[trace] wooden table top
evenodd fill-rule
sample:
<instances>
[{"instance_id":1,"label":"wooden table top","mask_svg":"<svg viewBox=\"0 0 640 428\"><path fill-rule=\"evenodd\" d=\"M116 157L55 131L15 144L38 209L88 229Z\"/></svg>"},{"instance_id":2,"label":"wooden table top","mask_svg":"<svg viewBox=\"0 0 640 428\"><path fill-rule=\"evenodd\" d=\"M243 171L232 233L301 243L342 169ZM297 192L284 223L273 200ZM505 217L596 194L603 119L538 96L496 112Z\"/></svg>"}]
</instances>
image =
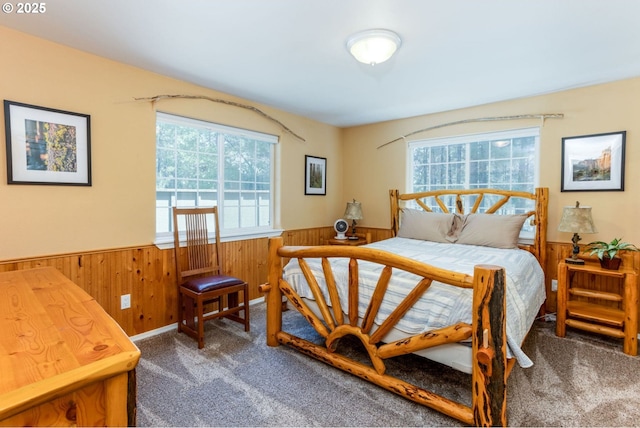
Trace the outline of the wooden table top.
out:
<instances>
[{"instance_id":1,"label":"wooden table top","mask_svg":"<svg viewBox=\"0 0 640 428\"><path fill-rule=\"evenodd\" d=\"M356 239L343 239L331 238L328 240L329 244L334 245L344 245L357 246L367 244L367 240L364 238L360 238Z\"/></svg>"},{"instance_id":2,"label":"wooden table top","mask_svg":"<svg viewBox=\"0 0 640 428\"><path fill-rule=\"evenodd\" d=\"M89 384L135 368L141 353L120 327L91 296L53 267L45 267L0 273L0 379L0 420L38 402L45 402L55 397Z\"/></svg>"}]
</instances>

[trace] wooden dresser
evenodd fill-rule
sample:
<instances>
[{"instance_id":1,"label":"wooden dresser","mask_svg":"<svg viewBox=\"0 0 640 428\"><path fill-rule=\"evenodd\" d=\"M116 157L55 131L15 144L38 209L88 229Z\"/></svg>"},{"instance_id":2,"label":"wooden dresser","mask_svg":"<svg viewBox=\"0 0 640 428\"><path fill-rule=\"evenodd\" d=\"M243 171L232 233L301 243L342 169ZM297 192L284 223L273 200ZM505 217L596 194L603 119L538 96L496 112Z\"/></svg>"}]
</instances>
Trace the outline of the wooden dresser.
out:
<instances>
[{"instance_id":1,"label":"wooden dresser","mask_svg":"<svg viewBox=\"0 0 640 428\"><path fill-rule=\"evenodd\" d=\"M46 267L0 273L0 426L120 426L135 425L135 369L141 353L119 326L92 297L54 268Z\"/></svg>"}]
</instances>

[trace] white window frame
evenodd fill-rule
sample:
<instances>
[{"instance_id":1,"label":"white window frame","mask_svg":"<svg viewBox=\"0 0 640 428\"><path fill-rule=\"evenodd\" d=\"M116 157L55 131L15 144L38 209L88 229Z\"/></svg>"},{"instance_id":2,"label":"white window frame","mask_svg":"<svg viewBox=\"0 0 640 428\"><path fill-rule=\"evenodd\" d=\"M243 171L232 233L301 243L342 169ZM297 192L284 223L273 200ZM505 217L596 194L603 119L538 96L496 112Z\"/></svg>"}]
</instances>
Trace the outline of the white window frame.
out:
<instances>
[{"instance_id":1,"label":"white window frame","mask_svg":"<svg viewBox=\"0 0 640 428\"><path fill-rule=\"evenodd\" d=\"M539 185L540 171L540 127L525 128L485 133L470 134L457 136L435 138L431 139L417 140L410 142L407 147L407 175L406 187L408 193L419 192L414 189L414 176L413 153L414 149L431 146L437 146L472 143L482 141L492 141L528 137L535 137L534 160L534 164L535 162L532 194ZM469 188L469 183L470 167L465 168L465 188ZM523 230L520 237L526 239L533 237L532 232ZM467 164L471 161L467 145L467 152L465 160Z\"/></svg>"},{"instance_id":2,"label":"white window frame","mask_svg":"<svg viewBox=\"0 0 640 428\"><path fill-rule=\"evenodd\" d=\"M187 126L204 129L222 134L230 134L264 142L272 144L270 156L271 167L270 176L269 209L270 226L264 226L224 229L224 209L219 210L220 235L221 242L278 236L284 231L274 227L276 213L275 200L275 184L276 164L275 146L279 141L278 136L263 133L219 124L157 111L155 120L182 126ZM220 145L218 151L218 187L216 205L220 207L224 207L224 146ZM174 239L173 230L169 232L156 232L155 244L160 248L172 248ZM157 222L157 208L157 204L155 221ZM157 201L157 188L156 190L156 203ZM211 239L214 236L212 232Z\"/></svg>"}]
</instances>

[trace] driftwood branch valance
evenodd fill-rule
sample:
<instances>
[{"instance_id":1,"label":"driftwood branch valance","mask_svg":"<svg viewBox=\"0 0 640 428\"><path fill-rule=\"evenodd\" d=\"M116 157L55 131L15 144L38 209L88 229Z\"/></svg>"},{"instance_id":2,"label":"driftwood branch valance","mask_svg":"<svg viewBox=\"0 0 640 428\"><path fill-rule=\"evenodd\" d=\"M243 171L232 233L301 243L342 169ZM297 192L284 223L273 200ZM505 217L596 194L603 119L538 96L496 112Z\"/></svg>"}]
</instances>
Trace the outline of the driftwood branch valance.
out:
<instances>
[{"instance_id":1,"label":"driftwood branch valance","mask_svg":"<svg viewBox=\"0 0 640 428\"><path fill-rule=\"evenodd\" d=\"M269 120L277 124L286 132L304 142L306 141L305 139L295 133L281 122L259 109L253 106L227 100L197 95L157 95L152 97L138 98L133 98L137 101L150 101L154 103L160 100L167 99L200 99L246 109L252 111Z\"/></svg>"},{"instance_id":2,"label":"driftwood branch valance","mask_svg":"<svg viewBox=\"0 0 640 428\"><path fill-rule=\"evenodd\" d=\"M556 113L552 114L529 114L506 116L487 117L481 118L467 119L445 123L414 131L408 134L402 136L377 147L379 149L395 142L416 134L439 128L461 124L476 122L501 121L506 120L531 119L540 119L543 121L549 118L562 118L565 116L560 113Z\"/></svg>"}]
</instances>

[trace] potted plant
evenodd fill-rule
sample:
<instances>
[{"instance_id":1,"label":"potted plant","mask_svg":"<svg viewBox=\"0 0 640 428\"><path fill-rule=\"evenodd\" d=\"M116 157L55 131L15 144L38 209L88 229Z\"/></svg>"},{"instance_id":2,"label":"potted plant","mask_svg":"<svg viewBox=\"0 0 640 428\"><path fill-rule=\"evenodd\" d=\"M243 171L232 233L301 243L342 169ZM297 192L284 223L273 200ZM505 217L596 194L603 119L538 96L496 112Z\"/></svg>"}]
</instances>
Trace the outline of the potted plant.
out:
<instances>
[{"instance_id":1,"label":"potted plant","mask_svg":"<svg viewBox=\"0 0 640 428\"><path fill-rule=\"evenodd\" d=\"M622 241L622 238L615 238L609 243L602 241L595 241L588 244L586 248L587 251L591 251L590 255L596 255L599 259L601 266L606 269L618 270L622 259L616 256L620 250L635 251L640 251L635 245L628 243Z\"/></svg>"}]
</instances>

